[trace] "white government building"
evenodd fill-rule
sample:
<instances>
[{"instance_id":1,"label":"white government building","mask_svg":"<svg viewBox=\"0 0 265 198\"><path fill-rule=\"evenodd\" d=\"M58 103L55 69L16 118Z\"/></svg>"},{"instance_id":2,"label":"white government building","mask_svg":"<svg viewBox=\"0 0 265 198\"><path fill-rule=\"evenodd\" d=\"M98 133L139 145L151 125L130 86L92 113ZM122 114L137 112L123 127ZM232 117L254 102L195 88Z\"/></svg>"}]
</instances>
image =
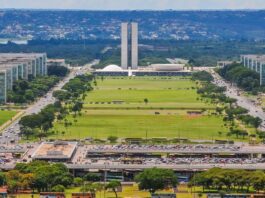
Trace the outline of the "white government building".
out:
<instances>
[{"instance_id":1,"label":"white government building","mask_svg":"<svg viewBox=\"0 0 265 198\"><path fill-rule=\"evenodd\" d=\"M122 23L121 26L121 66L111 64L102 69L97 70L92 73L99 75L115 75L132 76L136 75L140 76L147 75L154 75L158 76L159 75L163 76L190 75L190 71L185 68L186 62L183 62L175 64L154 64L144 67L139 66L138 55L138 51L139 46L138 41L138 23L131 22L133 23Z\"/></svg>"}]
</instances>

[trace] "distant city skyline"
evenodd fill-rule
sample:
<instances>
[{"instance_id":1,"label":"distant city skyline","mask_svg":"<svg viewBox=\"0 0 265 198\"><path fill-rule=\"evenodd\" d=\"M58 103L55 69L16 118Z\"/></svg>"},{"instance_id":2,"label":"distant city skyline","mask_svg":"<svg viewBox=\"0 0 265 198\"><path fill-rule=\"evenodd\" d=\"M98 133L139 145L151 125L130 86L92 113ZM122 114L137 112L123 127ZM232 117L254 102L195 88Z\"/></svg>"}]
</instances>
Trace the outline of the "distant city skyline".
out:
<instances>
[{"instance_id":1,"label":"distant city skyline","mask_svg":"<svg viewBox=\"0 0 265 198\"><path fill-rule=\"evenodd\" d=\"M94 10L157 10L165 10L169 9L178 10L205 10L212 9L216 10L221 9L265 9L265 0L44 0L0 0L0 9L12 8L21 9L71 9Z\"/></svg>"}]
</instances>

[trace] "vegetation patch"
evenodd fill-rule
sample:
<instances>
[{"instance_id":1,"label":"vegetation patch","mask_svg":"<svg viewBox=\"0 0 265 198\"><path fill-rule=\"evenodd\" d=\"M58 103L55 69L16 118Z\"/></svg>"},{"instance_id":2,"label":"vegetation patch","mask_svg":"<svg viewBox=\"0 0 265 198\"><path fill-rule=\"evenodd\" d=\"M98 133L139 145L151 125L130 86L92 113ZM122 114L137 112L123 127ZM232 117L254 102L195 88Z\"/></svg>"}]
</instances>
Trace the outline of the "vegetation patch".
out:
<instances>
[{"instance_id":1,"label":"vegetation patch","mask_svg":"<svg viewBox=\"0 0 265 198\"><path fill-rule=\"evenodd\" d=\"M6 122L12 119L12 117L13 117L15 116L17 112L13 111L10 111L0 110L0 126Z\"/></svg>"}]
</instances>

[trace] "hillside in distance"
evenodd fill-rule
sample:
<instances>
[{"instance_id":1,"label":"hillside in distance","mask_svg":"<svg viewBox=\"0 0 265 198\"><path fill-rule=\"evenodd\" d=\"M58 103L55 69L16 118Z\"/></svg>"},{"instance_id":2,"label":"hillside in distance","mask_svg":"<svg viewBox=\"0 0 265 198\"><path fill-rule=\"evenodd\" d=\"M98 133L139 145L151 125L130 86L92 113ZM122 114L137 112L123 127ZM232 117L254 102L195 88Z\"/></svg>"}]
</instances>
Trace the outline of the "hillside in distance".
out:
<instances>
[{"instance_id":1,"label":"hillside in distance","mask_svg":"<svg viewBox=\"0 0 265 198\"><path fill-rule=\"evenodd\" d=\"M265 31L265 11L173 11L82 11L50 10L0 10L0 38L15 38L48 40L52 38L55 39L69 39L73 40L86 39L120 39L120 22L134 21L139 23L139 31L140 39L156 39L195 40L240 40L244 39L251 40L260 40L264 39Z\"/></svg>"}]
</instances>

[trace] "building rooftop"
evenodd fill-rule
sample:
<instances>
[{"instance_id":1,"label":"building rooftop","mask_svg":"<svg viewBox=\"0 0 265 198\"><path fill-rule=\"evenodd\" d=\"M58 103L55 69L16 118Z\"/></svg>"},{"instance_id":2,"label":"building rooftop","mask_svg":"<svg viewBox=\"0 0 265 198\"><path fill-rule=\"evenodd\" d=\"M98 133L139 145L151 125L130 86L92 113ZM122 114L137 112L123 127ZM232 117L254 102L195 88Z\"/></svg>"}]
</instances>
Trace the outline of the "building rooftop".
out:
<instances>
[{"instance_id":1,"label":"building rooftop","mask_svg":"<svg viewBox=\"0 0 265 198\"><path fill-rule=\"evenodd\" d=\"M124 70L120 67L116 65L110 65L106 66L106 67L101 70L103 71L120 71Z\"/></svg>"},{"instance_id":2,"label":"building rooftop","mask_svg":"<svg viewBox=\"0 0 265 198\"><path fill-rule=\"evenodd\" d=\"M54 142L45 142L41 143L41 144L33 154L32 157L34 159L71 159L77 147L77 142L69 142L61 141L58 141Z\"/></svg>"}]
</instances>

